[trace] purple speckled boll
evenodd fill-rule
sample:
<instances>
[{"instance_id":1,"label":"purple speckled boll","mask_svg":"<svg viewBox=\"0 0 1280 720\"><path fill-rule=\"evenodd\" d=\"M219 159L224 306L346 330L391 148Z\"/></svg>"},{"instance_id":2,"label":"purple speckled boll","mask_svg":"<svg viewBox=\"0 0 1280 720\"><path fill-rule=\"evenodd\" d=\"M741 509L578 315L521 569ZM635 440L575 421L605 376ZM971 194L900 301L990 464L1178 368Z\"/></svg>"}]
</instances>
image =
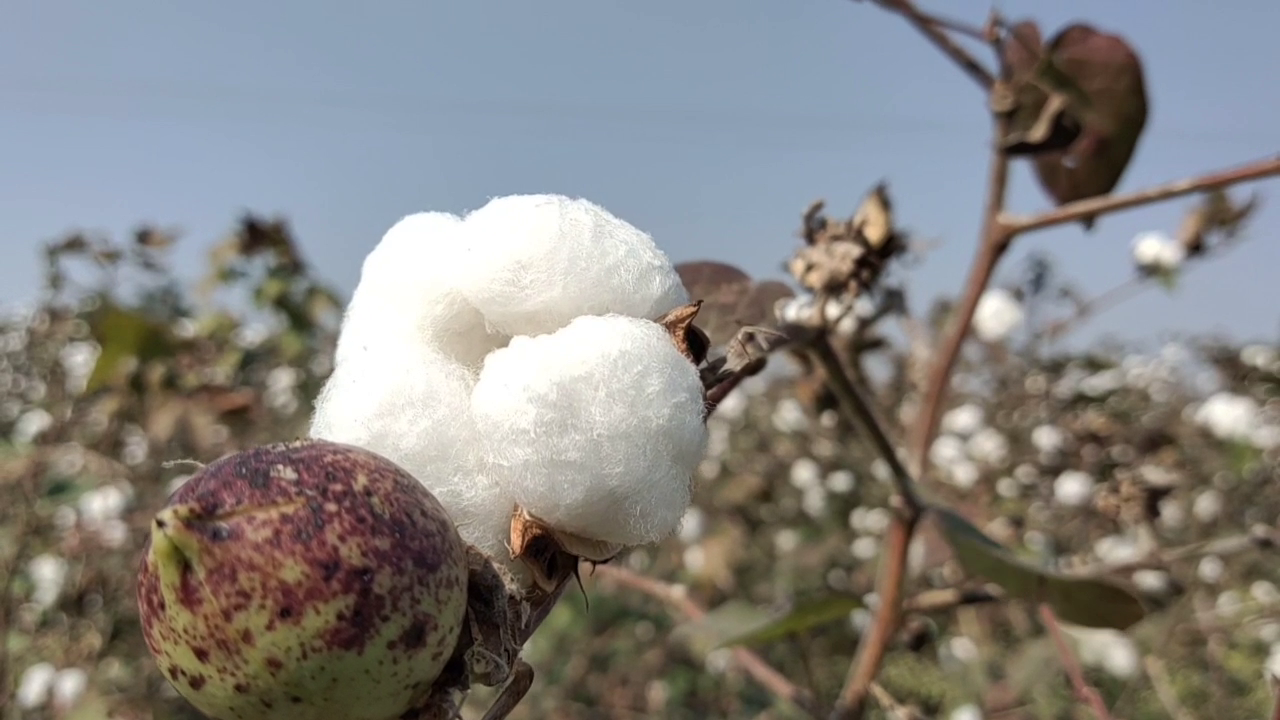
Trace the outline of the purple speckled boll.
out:
<instances>
[{"instance_id":1,"label":"purple speckled boll","mask_svg":"<svg viewBox=\"0 0 1280 720\"><path fill-rule=\"evenodd\" d=\"M216 720L391 720L424 700L453 652L462 627L466 604L467 570L465 547L445 509L429 491L393 462L360 448L322 441L306 440L251 449L216 461L193 476L155 517L140 569L138 599L144 635L162 673L193 706Z\"/></svg>"}]
</instances>

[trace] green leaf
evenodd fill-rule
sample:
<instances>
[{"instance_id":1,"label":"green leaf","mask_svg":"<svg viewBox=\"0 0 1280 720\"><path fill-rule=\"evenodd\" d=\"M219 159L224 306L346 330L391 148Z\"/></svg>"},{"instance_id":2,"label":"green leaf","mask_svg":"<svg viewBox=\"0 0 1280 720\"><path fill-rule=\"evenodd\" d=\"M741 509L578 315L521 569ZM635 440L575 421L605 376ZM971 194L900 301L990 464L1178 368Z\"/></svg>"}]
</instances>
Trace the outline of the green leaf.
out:
<instances>
[{"instance_id":1,"label":"green leaf","mask_svg":"<svg viewBox=\"0 0 1280 720\"><path fill-rule=\"evenodd\" d=\"M784 614L766 621L758 626L722 642L721 646L750 645L756 646L777 642L791 636L847 618L852 610L862 607L863 603L857 598L851 596L838 594L812 599L800 604Z\"/></svg>"},{"instance_id":2,"label":"green leaf","mask_svg":"<svg viewBox=\"0 0 1280 720\"><path fill-rule=\"evenodd\" d=\"M86 392L91 393L117 381L131 358L136 358L140 363L170 353L171 345L167 328L146 318L138 312L105 301L88 320L92 335L102 348L86 386Z\"/></svg>"},{"instance_id":3,"label":"green leaf","mask_svg":"<svg viewBox=\"0 0 1280 720\"><path fill-rule=\"evenodd\" d=\"M997 543L958 514L948 509L935 507L928 511L954 551L958 560L968 574L981 577L1000 586L1011 596L1036 603L1048 603L1063 621L1081 626L1126 629L1145 617L1146 609L1137 595L1117 581L1100 577L1073 576L1037 567L1018 558L1012 551Z\"/></svg>"},{"instance_id":4,"label":"green leaf","mask_svg":"<svg viewBox=\"0 0 1280 720\"><path fill-rule=\"evenodd\" d=\"M759 627L770 620L768 613L755 605L741 600L729 600L706 613L701 619L683 623L673 630L672 637L682 642L697 656L703 656L723 646L726 639L742 635L746 631Z\"/></svg>"}]
</instances>

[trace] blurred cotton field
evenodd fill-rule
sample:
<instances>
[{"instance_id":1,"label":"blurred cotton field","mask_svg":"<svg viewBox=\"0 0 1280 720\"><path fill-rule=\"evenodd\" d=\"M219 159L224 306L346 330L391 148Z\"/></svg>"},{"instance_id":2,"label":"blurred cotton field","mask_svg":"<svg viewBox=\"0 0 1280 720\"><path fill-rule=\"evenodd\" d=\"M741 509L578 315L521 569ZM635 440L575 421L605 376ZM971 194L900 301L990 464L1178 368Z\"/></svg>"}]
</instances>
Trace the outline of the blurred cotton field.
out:
<instances>
[{"instance_id":1,"label":"blurred cotton field","mask_svg":"<svg viewBox=\"0 0 1280 720\"><path fill-rule=\"evenodd\" d=\"M774 711L774 700L744 677L720 644L800 607L825 607L824 624L752 645L782 672L829 693L838 687L875 604L874 569L889 523L889 468L811 387L812 367L784 353L730 394L702 426L699 379L652 320L689 299L674 270L649 236L586 201L542 196L500 199L468 216L411 215L370 241L363 281L349 304L313 274L284 222L247 216L210 251L210 275L194 286L177 281L167 265L173 238L152 230L122 243L76 236L49 246L48 292L41 304L10 313L0 326L0 481L7 584L4 677L11 692L5 718L196 718L161 681L141 642L132 593L137 557L150 515L199 463L253 445L317 432L372 446L405 464L448 503L468 538L498 554L513 502L577 535L629 546L613 564L664 581L712 612L696 623L583 567L586 600L570 592L526 649L539 678L514 718L743 718ZM1064 570L1106 567L1132 582L1154 613L1127 633L1068 627L1068 635L1089 679L1109 698L1115 717L1168 717L1155 688L1171 689L1194 716L1263 717L1271 704L1266 674L1280 672L1280 575L1273 548L1280 516L1280 349L1269 341L1237 345L1192 338L1144 349L1110 345L1075 352L1035 342L1036 295L1015 282L984 297L930 456L936 467L923 485L1027 561ZM886 690L934 718L1069 718L1073 703L1050 640L1035 629L1035 610L1020 603L974 603L949 613L912 613L888 656L880 681ZM915 409L913 372L932 343L891 340L870 350L864 342L884 321L879 297L829 312L845 326L839 351L859 362L883 418L910 418ZM927 531L910 547L909 594L945 589L965 580L945 543ZM479 235L520 248L487 267L461 258ZM595 283L591 292L545 285L566 267ZM518 278L538 304L512 299L518 267L550 269ZM451 263L469 268L448 283L419 281ZM802 293L776 310L800 318L812 302ZM917 329L927 342L938 328L923 321Z\"/></svg>"}]
</instances>

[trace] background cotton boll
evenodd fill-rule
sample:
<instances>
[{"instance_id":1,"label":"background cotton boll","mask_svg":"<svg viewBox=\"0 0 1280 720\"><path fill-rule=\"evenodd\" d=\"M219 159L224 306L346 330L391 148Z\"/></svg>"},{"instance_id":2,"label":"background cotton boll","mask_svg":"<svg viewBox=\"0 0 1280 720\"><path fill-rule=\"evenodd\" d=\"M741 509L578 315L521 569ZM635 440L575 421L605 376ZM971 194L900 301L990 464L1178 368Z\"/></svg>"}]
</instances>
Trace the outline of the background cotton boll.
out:
<instances>
[{"instance_id":1,"label":"background cotton boll","mask_svg":"<svg viewBox=\"0 0 1280 720\"><path fill-rule=\"evenodd\" d=\"M634 545L657 541L675 531L690 502L691 478L707 447L707 430L702 420L704 397L697 370L676 348L666 330L653 322L613 315L581 317L555 333L533 337L519 337L487 358L472 395L472 412L484 435L490 470L520 506L557 529L602 541Z\"/></svg>"},{"instance_id":2,"label":"background cotton boll","mask_svg":"<svg viewBox=\"0 0 1280 720\"><path fill-rule=\"evenodd\" d=\"M984 293L975 310L972 325L975 333L983 342L996 343L1006 339L1024 323L1025 312L1021 304L1012 293L1001 288L991 288Z\"/></svg>"},{"instance_id":3,"label":"background cotton boll","mask_svg":"<svg viewBox=\"0 0 1280 720\"><path fill-rule=\"evenodd\" d=\"M687 293L671 262L647 234L587 200L554 195L521 195L496 198L466 217L464 258L456 270L465 295L495 329L513 335L532 335L554 332L578 316L616 314L653 319L688 301Z\"/></svg>"},{"instance_id":4,"label":"background cotton boll","mask_svg":"<svg viewBox=\"0 0 1280 720\"><path fill-rule=\"evenodd\" d=\"M311 424L311 437L358 446L379 454L400 465L433 492L450 513L466 541L491 554L506 550L512 505L495 484L477 475L477 432L468 412L472 377L464 367L409 337L397 347L387 344L388 351L357 362L338 364L316 401Z\"/></svg>"},{"instance_id":5,"label":"background cotton boll","mask_svg":"<svg viewBox=\"0 0 1280 720\"><path fill-rule=\"evenodd\" d=\"M378 355L386 351L388 343L397 343L413 339L436 348L463 365L478 366L485 354L507 343L507 336L490 330L480 312L467 301L454 281L466 258L461 219L448 213L424 212L407 216L394 225L365 259L360 279L347 308L335 355L335 365L359 361L365 355Z\"/></svg>"}]
</instances>

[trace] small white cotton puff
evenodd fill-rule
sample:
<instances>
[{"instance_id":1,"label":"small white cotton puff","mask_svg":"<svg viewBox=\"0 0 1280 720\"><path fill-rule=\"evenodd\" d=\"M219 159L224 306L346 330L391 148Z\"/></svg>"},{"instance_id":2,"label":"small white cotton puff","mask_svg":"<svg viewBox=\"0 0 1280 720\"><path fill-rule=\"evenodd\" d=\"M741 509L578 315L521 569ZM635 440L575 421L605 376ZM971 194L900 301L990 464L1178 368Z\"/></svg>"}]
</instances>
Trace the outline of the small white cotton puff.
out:
<instances>
[{"instance_id":1,"label":"small white cotton puff","mask_svg":"<svg viewBox=\"0 0 1280 720\"><path fill-rule=\"evenodd\" d=\"M1194 413L1194 422L1207 429L1219 439L1229 441L1246 441L1260 423L1260 407L1253 398L1221 390L1207 398Z\"/></svg>"},{"instance_id":2,"label":"small white cotton puff","mask_svg":"<svg viewBox=\"0 0 1280 720\"><path fill-rule=\"evenodd\" d=\"M38 662L26 668L19 679L14 697L18 707L23 710L35 710L45 705L48 701L57 671L55 666L47 662Z\"/></svg>"},{"instance_id":3,"label":"small white cotton puff","mask_svg":"<svg viewBox=\"0 0 1280 720\"><path fill-rule=\"evenodd\" d=\"M508 334L532 335L553 332L579 316L617 314L652 320L689 301L687 293L670 260L647 234L590 201L551 194L500 196L467 216L464 223L464 257L455 272L464 294L494 328Z\"/></svg>"},{"instance_id":4,"label":"small white cotton puff","mask_svg":"<svg viewBox=\"0 0 1280 720\"><path fill-rule=\"evenodd\" d=\"M506 337L489 330L481 313L466 300L455 281L467 261L461 218L442 212L423 212L406 216L392 226L365 259L359 281L347 307L335 353L335 366L388 352L389 347L413 339L433 347L459 363L478 366L484 355L508 341Z\"/></svg>"},{"instance_id":5,"label":"small white cotton puff","mask_svg":"<svg viewBox=\"0 0 1280 720\"><path fill-rule=\"evenodd\" d=\"M1143 232L1135 237L1132 244L1132 255L1135 265L1141 270L1147 272L1166 272L1176 270L1186 258L1186 251L1180 242L1160 232Z\"/></svg>"},{"instance_id":6,"label":"small white cotton puff","mask_svg":"<svg viewBox=\"0 0 1280 720\"><path fill-rule=\"evenodd\" d=\"M1000 288L991 288L984 293L975 309L972 325L975 333L983 342L994 343L1003 341L1023 324L1025 317L1025 312L1020 302L1007 290Z\"/></svg>"},{"instance_id":7,"label":"small white cotton puff","mask_svg":"<svg viewBox=\"0 0 1280 720\"><path fill-rule=\"evenodd\" d=\"M703 420L704 400L701 383L694 365L677 351L667 330L654 322L611 314L580 317L553 334L519 338L487 357L472 395L472 412L483 433L490 472L520 506L558 529L605 542L636 545L657 541L675 532L690 503L692 475L705 452L708 434Z\"/></svg>"},{"instance_id":8,"label":"small white cotton puff","mask_svg":"<svg viewBox=\"0 0 1280 720\"><path fill-rule=\"evenodd\" d=\"M316 401L310 430L312 437L357 446L379 454L404 468L435 495L450 513L464 540L499 558L509 540L512 505L495 484L475 471L477 455L476 429L468 413L472 380L470 372L412 336L401 335L395 344L384 338L383 352L344 359L338 363Z\"/></svg>"}]
</instances>

